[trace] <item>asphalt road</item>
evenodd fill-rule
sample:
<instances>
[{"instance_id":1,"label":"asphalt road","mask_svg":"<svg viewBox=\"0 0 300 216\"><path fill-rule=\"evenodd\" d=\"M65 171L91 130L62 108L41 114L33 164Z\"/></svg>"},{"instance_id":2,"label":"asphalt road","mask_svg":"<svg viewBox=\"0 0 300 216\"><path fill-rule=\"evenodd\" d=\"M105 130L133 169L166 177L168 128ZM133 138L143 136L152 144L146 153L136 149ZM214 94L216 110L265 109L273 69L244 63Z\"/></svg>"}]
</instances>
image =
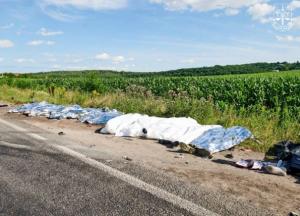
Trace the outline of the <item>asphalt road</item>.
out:
<instances>
[{"instance_id":1,"label":"asphalt road","mask_svg":"<svg viewBox=\"0 0 300 216\"><path fill-rule=\"evenodd\" d=\"M97 153L82 150L78 151L68 147L77 143L71 143L62 136L41 131L7 116L3 119L0 115L0 215L106 215L210 215L228 215L272 215L268 210L257 209L256 207L235 199L224 194L217 194L204 188L195 187L186 183L145 168L131 162L117 161L108 164L100 159L95 160L90 158Z\"/></svg>"},{"instance_id":2,"label":"asphalt road","mask_svg":"<svg viewBox=\"0 0 300 216\"><path fill-rule=\"evenodd\" d=\"M0 124L0 215L191 215L192 213L187 210L175 205L148 192L125 182L120 179L87 164L78 159L62 153L48 146L47 141L43 141L35 139L24 131L18 131L4 124Z\"/></svg>"}]
</instances>

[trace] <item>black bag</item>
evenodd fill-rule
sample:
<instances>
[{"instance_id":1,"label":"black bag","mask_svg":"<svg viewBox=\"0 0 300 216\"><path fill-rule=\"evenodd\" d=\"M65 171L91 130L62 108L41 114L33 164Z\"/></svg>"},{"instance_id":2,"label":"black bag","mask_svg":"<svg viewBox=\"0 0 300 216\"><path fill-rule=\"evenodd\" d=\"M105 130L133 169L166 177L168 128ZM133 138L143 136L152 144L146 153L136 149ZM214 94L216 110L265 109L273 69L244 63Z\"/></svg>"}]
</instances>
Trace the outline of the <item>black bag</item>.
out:
<instances>
[{"instance_id":1,"label":"black bag","mask_svg":"<svg viewBox=\"0 0 300 216\"><path fill-rule=\"evenodd\" d=\"M282 160L287 162L289 170L293 173L296 172L300 172L300 144L296 144L290 141L284 141L275 145L275 151L278 160Z\"/></svg>"},{"instance_id":2,"label":"black bag","mask_svg":"<svg viewBox=\"0 0 300 216\"><path fill-rule=\"evenodd\" d=\"M298 169L300 172L300 146L296 148L291 151L291 158L289 162L290 163L290 167L293 169Z\"/></svg>"}]
</instances>

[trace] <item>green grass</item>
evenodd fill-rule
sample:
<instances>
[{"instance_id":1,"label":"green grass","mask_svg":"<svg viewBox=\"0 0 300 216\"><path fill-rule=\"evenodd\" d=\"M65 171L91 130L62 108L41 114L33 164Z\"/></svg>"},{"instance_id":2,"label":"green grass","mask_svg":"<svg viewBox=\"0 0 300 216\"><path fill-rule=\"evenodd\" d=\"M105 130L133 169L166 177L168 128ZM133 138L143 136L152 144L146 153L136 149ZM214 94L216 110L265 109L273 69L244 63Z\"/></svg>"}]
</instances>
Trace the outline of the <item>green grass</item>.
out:
<instances>
[{"instance_id":1,"label":"green grass","mask_svg":"<svg viewBox=\"0 0 300 216\"><path fill-rule=\"evenodd\" d=\"M160 97L152 94L144 88L140 87L128 88L126 92L119 91L110 93L98 93L97 91L87 92L68 90L64 88L55 88L53 92L43 90L27 89L23 89L2 85L0 88L0 100L20 104L28 102L45 100L51 103L62 104L78 104L87 107L107 107L114 108L126 113L136 112L151 115L165 117L191 117L197 120L201 124L219 124L228 127L238 125L249 128L253 133L262 143L247 142L242 145L257 151L266 152L276 143L283 140L287 140L300 141L300 125L298 121L285 113L284 110L270 110L263 106L256 108L254 112L252 108L245 108L237 110L234 105L228 105L221 109L211 100L203 98L200 99L192 98L183 93L179 94L174 94L172 98Z\"/></svg>"}]
</instances>

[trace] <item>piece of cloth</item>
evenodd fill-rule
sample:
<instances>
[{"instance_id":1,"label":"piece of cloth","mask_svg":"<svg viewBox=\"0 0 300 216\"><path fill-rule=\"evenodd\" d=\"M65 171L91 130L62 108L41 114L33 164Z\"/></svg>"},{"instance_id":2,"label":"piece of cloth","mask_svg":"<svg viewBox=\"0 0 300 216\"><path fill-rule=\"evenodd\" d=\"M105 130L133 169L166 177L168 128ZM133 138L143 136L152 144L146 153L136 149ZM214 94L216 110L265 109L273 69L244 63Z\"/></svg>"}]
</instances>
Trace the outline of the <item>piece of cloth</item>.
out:
<instances>
[{"instance_id":1,"label":"piece of cloth","mask_svg":"<svg viewBox=\"0 0 300 216\"><path fill-rule=\"evenodd\" d=\"M254 160L241 160L237 162L236 163L236 164L238 167L250 169L255 170L261 170L264 165L263 162Z\"/></svg>"},{"instance_id":2,"label":"piece of cloth","mask_svg":"<svg viewBox=\"0 0 300 216\"><path fill-rule=\"evenodd\" d=\"M32 103L23 105L10 110L9 112L14 113L21 113L30 116L44 116L50 119L58 119L56 120L65 119L78 119L82 122L90 124L100 125L101 124L106 124L110 120L118 116L122 115L124 114L115 110L110 110L106 108L101 109L83 108L78 105L66 106L52 104L45 102L41 102L39 103Z\"/></svg>"},{"instance_id":3,"label":"piece of cloth","mask_svg":"<svg viewBox=\"0 0 300 216\"><path fill-rule=\"evenodd\" d=\"M125 114L127 115L120 116L108 121L105 128L100 132L114 134L117 136L130 137L143 137L151 139L163 140L167 140L171 142L178 142L192 145L200 149L205 149L211 153L215 153L221 151L231 148L252 136L250 131L241 127L235 127L226 129L219 125L201 125L197 123L197 121L191 118L165 118L151 117L146 115L134 114Z\"/></svg>"},{"instance_id":4,"label":"piece of cloth","mask_svg":"<svg viewBox=\"0 0 300 216\"><path fill-rule=\"evenodd\" d=\"M213 153L229 149L252 137L252 133L247 129L242 127L232 127L227 129L222 127L212 129L208 130L203 134L202 134L191 142L191 144L198 148L202 148L207 150L212 153Z\"/></svg>"}]
</instances>

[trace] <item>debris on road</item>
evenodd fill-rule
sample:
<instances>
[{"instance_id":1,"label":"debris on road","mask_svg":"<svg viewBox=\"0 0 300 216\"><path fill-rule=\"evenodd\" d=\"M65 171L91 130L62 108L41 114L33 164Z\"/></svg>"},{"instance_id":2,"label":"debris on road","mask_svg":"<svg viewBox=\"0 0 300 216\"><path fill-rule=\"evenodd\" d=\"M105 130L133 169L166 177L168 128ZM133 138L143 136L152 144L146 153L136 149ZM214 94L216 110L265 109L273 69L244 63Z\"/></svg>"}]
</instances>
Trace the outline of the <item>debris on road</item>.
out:
<instances>
[{"instance_id":1,"label":"debris on road","mask_svg":"<svg viewBox=\"0 0 300 216\"><path fill-rule=\"evenodd\" d=\"M177 154L179 155L175 155L174 158L181 159L185 158L184 157L183 154Z\"/></svg>"},{"instance_id":2,"label":"debris on road","mask_svg":"<svg viewBox=\"0 0 300 216\"><path fill-rule=\"evenodd\" d=\"M275 145L275 150L278 161L279 160L285 161L287 165L288 170L293 173L293 172L298 173L296 172L300 172L300 144L296 144L290 141L284 141Z\"/></svg>"},{"instance_id":3,"label":"debris on road","mask_svg":"<svg viewBox=\"0 0 300 216\"><path fill-rule=\"evenodd\" d=\"M132 161L132 158L131 158L127 156L123 156L123 159L128 161Z\"/></svg>"},{"instance_id":4,"label":"debris on road","mask_svg":"<svg viewBox=\"0 0 300 216\"><path fill-rule=\"evenodd\" d=\"M266 172L270 174L282 176L286 176L287 175L285 170L284 170L280 167L275 166L271 165L267 165L269 166L264 166L264 168L266 171Z\"/></svg>"},{"instance_id":5,"label":"debris on road","mask_svg":"<svg viewBox=\"0 0 300 216\"><path fill-rule=\"evenodd\" d=\"M294 212L290 212L288 216L298 216L300 215Z\"/></svg>"},{"instance_id":6,"label":"debris on road","mask_svg":"<svg viewBox=\"0 0 300 216\"><path fill-rule=\"evenodd\" d=\"M6 104L0 104L0 108L7 107L9 106Z\"/></svg>"},{"instance_id":7,"label":"debris on road","mask_svg":"<svg viewBox=\"0 0 300 216\"><path fill-rule=\"evenodd\" d=\"M234 157L232 153L228 153L230 154L226 154L225 157L226 158L233 159Z\"/></svg>"},{"instance_id":8,"label":"debris on road","mask_svg":"<svg viewBox=\"0 0 300 216\"><path fill-rule=\"evenodd\" d=\"M64 135L66 134L63 132L60 132L57 134L61 136Z\"/></svg>"},{"instance_id":9,"label":"debris on road","mask_svg":"<svg viewBox=\"0 0 300 216\"><path fill-rule=\"evenodd\" d=\"M240 167L241 168L245 168L253 170L261 170L263 168L264 164L263 162L254 160L241 160L237 162L236 161L236 166Z\"/></svg>"}]
</instances>

